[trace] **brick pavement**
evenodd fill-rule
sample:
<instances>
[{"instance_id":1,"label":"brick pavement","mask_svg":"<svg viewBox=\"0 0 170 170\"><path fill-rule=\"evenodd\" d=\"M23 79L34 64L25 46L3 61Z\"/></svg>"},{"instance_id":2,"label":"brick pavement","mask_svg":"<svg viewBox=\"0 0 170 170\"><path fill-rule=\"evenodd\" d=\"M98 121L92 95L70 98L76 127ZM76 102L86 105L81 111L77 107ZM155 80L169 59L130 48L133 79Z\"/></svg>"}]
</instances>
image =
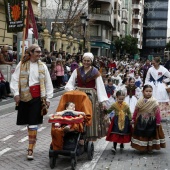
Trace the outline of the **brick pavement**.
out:
<instances>
[{"instance_id":1,"label":"brick pavement","mask_svg":"<svg viewBox=\"0 0 170 170\"><path fill-rule=\"evenodd\" d=\"M170 136L169 132L170 124L169 122L164 122L162 123L164 130L164 132L166 136L166 143L167 145L165 149L161 149L160 151L154 151L153 154L144 153L140 153L140 152L130 147L130 144L125 144L125 148L122 152L119 148L119 144L117 147L117 153L114 155L111 150L113 143L109 142L109 143L106 148L101 157L97 163L94 169L95 170L106 170L104 169L111 170L170 170Z\"/></svg>"},{"instance_id":2,"label":"brick pavement","mask_svg":"<svg viewBox=\"0 0 170 170\"><path fill-rule=\"evenodd\" d=\"M51 124L48 123L48 116L44 116L44 124L39 128L37 145L34 152L35 160L31 161L26 161L26 151L28 143L27 136L27 131L25 127L21 126L16 126L16 111L8 114L0 116L0 170L50 170L48 153L49 151L49 146L51 142L50 129L51 131ZM167 148L159 151L156 151L152 154L141 154L130 147L127 143L123 152L119 152L119 148L116 155L113 155L111 151L112 143L106 142L104 138L101 139L95 142L95 149L94 158L91 162L87 160L87 155L85 154L79 157L78 158L78 162L76 170L106 170L104 169L114 170L170 170L170 146L169 141L170 135L169 133L170 123L163 123L163 127L166 135ZM55 170L70 170L70 159L64 156L60 156L57 160ZM51 106L49 112L54 113L58 104L59 97L52 99Z\"/></svg>"}]
</instances>

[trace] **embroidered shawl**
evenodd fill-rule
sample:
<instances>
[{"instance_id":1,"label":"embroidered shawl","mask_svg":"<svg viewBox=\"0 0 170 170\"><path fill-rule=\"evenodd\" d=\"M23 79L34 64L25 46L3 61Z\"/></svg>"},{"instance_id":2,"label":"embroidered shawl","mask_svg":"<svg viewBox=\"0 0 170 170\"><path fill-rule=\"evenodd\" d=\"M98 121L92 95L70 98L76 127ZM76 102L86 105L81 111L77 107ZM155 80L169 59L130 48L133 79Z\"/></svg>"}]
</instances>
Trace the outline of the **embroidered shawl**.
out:
<instances>
[{"instance_id":1,"label":"embroidered shawl","mask_svg":"<svg viewBox=\"0 0 170 170\"><path fill-rule=\"evenodd\" d=\"M131 116L131 115L128 115L127 109L128 110L129 107L128 107L128 105L126 104L126 102L123 102L121 105L118 102L116 102L111 106L111 109L113 107L113 110L115 110L117 115L118 115L118 126L120 130L123 130L124 129L124 125L125 125L125 117L126 115ZM129 114L130 114L130 111Z\"/></svg>"},{"instance_id":2,"label":"embroidered shawl","mask_svg":"<svg viewBox=\"0 0 170 170\"><path fill-rule=\"evenodd\" d=\"M19 86L20 93L20 97L21 101L27 102L31 100L32 98L29 87L29 76L30 64L30 60L27 61L23 63L21 63L20 74L20 88ZM42 62L40 61L38 61L38 68L40 85L41 97L44 98L45 98L46 95L45 90L45 69Z\"/></svg>"},{"instance_id":3,"label":"embroidered shawl","mask_svg":"<svg viewBox=\"0 0 170 170\"><path fill-rule=\"evenodd\" d=\"M136 106L139 110L137 117L142 114L149 113L153 115L155 112L155 110L158 106L159 105L157 101L154 97L149 98L145 103L145 101L144 97L141 97L138 101L136 105Z\"/></svg>"}]
</instances>

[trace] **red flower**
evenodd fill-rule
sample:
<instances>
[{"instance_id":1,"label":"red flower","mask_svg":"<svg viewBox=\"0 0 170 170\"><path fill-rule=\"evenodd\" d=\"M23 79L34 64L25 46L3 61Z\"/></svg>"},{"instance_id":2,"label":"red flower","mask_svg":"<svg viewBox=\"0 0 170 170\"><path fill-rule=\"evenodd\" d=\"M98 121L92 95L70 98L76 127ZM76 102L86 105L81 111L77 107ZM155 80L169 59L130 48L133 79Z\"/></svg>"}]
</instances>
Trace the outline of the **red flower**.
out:
<instances>
[{"instance_id":1,"label":"red flower","mask_svg":"<svg viewBox=\"0 0 170 170\"><path fill-rule=\"evenodd\" d=\"M158 75L162 75L162 72L158 72Z\"/></svg>"}]
</instances>

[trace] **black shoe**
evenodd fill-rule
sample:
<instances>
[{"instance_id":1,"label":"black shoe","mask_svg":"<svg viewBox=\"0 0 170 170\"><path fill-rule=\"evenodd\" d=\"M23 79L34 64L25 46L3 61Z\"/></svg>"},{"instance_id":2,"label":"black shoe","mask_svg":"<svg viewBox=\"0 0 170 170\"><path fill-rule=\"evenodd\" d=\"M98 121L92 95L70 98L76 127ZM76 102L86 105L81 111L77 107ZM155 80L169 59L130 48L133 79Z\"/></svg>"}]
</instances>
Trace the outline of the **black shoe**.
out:
<instances>
[{"instance_id":1,"label":"black shoe","mask_svg":"<svg viewBox=\"0 0 170 170\"><path fill-rule=\"evenodd\" d=\"M115 153L116 155L116 148L112 147L112 149L111 149L114 155Z\"/></svg>"},{"instance_id":2,"label":"black shoe","mask_svg":"<svg viewBox=\"0 0 170 170\"><path fill-rule=\"evenodd\" d=\"M4 96L2 96L1 99L6 99L6 97Z\"/></svg>"},{"instance_id":3,"label":"black shoe","mask_svg":"<svg viewBox=\"0 0 170 170\"><path fill-rule=\"evenodd\" d=\"M120 145L121 150L122 149L124 148L124 144L122 142Z\"/></svg>"}]
</instances>

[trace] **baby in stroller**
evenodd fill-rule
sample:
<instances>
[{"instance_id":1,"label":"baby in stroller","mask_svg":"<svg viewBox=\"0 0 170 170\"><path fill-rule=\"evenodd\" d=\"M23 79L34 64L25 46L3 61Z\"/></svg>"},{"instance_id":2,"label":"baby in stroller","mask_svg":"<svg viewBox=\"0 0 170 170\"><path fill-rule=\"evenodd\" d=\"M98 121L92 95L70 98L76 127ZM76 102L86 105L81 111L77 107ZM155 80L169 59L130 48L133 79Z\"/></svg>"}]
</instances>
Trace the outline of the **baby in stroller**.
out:
<instances>
[{"instance_id":1,"label":"baby in stroller","mask_svg":"<svg viewBox=\"0 0 170 170\"><path fill-rule=\"evenodd\" d=\"M64 94L60 100L56 113L57 114L52 115L49 120L49 123L52 123L52 127L51 131L52 141L51 145L54 151L55 150L62 150L63 148L64 140L64 136L65 136L67 132L73 131L80 132L80 133L84 132L84 126L89 126L91 125L92 115L92 106L91 102L86 94L80 91L69 91ZM83 143L82 139L78 142L83 144ZM79 110L81 111L75 111L75 109Z\"/></svg>"},{"instance_id":2,"label":"baby in stroller","mask_svg":"<svg viewBox=\"0 0 170 170\"><path fill-rule=\"evenodd\" d=\"M84 119L85 114L84 112L76 111L75 110L75 103L71 102L67 102L65 105L65 109L67 110L60 111L55 113L54 115L50 116L49 122L58 122L54 124L56 128L63 128L64 130L65 131L63 132L74 131L74 128L72 127L74 123L82 123Z\"/></svg>"}]
</instances>

